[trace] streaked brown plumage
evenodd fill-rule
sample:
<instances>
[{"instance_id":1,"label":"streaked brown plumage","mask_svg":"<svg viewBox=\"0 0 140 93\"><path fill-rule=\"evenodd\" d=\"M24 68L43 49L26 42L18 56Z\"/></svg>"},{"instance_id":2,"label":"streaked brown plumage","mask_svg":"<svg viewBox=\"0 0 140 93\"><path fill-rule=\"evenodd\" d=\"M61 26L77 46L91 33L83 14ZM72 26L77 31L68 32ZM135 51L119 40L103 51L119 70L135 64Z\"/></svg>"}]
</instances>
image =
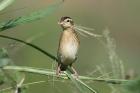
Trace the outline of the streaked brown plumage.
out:
<instances>
[{"instance_id":1,"label":"streaked brown plumage","mask_svg":"<svg viewBox=\"0 0 140 93\"><path fill-rule=\"evenodd\" d=\"M58 60L59 60L57 69L57 73L58 75L62 72L60 71L65 71L69 65L73 70L75 75L76 73L77 75L77 73L73 67L72 66L72 65L75 61L77 57L77 53L79 46L80 42L77 34L76 31L75 32L73 25L74 27L74 23L70 17L62 17L59 23L63 29L63 33L62 31L59 42L58 53L57 52L58 56Z\"/></svg>"}]
</instances>

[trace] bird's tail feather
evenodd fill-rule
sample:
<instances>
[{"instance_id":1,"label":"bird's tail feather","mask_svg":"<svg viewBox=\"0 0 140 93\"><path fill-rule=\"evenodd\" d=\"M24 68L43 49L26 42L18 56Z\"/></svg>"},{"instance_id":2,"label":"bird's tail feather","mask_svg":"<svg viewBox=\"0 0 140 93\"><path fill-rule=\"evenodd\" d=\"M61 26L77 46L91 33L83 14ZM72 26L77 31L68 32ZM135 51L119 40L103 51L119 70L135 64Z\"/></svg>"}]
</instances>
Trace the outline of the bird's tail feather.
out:
<instances>
[{"instance_id":1,"label":"bird's tail feather","mask_svg":"<svg viewBox=\"0 0 140 93\"><path fill-rule=\"evenodd\" d=\"M60 69L61 71L65 71L67 69L68 65L61 64Z\"/></svg>"}]
</instances>

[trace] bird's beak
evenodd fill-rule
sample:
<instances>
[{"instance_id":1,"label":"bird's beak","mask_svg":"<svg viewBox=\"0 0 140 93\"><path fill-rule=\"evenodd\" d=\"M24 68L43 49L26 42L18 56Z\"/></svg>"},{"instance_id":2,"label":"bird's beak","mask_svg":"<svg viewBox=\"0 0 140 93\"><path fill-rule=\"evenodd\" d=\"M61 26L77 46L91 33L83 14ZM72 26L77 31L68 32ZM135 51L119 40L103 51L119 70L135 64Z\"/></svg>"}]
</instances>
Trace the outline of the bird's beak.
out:
<instances>
[{"instance_id":1,"label":"bird's beak","mask_svg":"<svg viewBox=\"0 0 140 93\"><path fill-rule=\"evenodd\" d=\"M64 23L62 22L58 22L59 25L62 25Z\"/></svg>"}]
</instances>

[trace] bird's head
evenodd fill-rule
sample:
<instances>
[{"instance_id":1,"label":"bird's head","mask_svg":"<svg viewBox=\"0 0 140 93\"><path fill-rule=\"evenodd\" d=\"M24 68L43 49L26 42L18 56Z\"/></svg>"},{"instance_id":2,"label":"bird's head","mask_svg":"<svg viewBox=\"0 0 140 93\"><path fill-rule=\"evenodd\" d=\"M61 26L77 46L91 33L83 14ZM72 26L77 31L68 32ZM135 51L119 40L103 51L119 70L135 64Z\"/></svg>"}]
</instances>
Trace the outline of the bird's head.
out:
<instances>
[{"instance_id":1,"label":"bird's head","mask_svg":"<svg viewBox=\"0 0 140 93\"><path fill-rule=\"evenodd\" d=\"M74 22L73 22L72 18L65 16L66 17L61 17L60 21L58 22L59 26L60 24L63 29L72 28L74 26Z\"/></svg>"}]
</instances>

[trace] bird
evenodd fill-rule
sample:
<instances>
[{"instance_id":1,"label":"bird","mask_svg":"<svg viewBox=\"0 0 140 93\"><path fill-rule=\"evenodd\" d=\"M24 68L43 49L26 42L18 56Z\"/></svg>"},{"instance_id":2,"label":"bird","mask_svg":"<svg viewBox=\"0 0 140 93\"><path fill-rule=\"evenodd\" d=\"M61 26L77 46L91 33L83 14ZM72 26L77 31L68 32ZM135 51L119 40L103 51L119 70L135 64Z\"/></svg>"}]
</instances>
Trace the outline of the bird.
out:
<instances>
[{"instance_id":1,"label":"bird","mask_svg":"<svg viewBox=\"0 0 140 93\"><path fill-rule=\"evenodd\" d=\"M78 76L78 74L76 70L74 69L73 64L77 59L77 54L79 49L80 41L78 35L75 30L74 27L74 22L72 18L67 16L63 16L65 17L61 17L60 21L58 23L62 28L63 32L62 32L59 40L59 44L57 53L58 63L57 67L56 74L59 76L62 71L66 71L69 65L71 67L72 71L75 76Z\"/></svg>"}]
</instances>

